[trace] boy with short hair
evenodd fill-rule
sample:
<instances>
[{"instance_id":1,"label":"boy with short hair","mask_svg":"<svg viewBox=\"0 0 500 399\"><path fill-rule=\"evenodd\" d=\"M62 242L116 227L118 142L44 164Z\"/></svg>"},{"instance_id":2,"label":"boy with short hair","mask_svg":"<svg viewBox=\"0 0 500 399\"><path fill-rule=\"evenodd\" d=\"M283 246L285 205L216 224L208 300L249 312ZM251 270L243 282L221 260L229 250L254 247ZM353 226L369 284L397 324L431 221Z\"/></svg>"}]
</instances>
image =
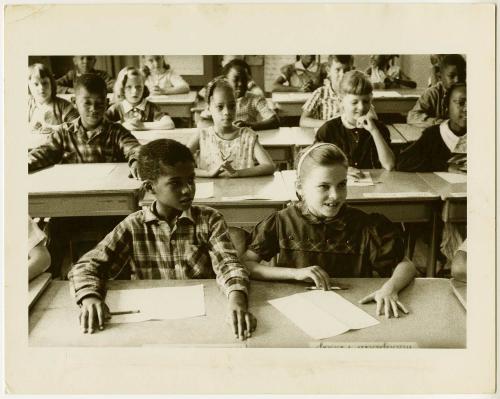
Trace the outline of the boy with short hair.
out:
<instances>
[{"instance_id":1,"label":"boy with short hair","mask_svg":"<svg viewBox=\"0 0 500 399\"><path fill-rule=\"evenodd\" d=\"M75 91L74 87L76 79L83 74L94 74L99 76L106 82L107 92L113 92L114 80L106 71L95 69L94 68L96 61L96 56L83 55L85 56L74 56L73 61L75 68L69 71L57 80L57 93L74 93Z\"/></svg>"},{"instance_id":2,"label":"boy with short hair","mask_svg":"<svg viewBox=\"0 0 500 399\"><path fill-rule=\"evenodd\" d=\"M80 117L69 123L62 124L56 131L49 136L45 144L31 150L29 154L28 171L34 171L58 163L92 163L115 162L128 162L132 174L136 177L136 153L140 145L137 139L126 129L119 124L110 122L104 117L106 108L106 84L102 78L94 74L84 74L78 78L75 84L76 106Z\"/></svg>"},{"instance_id":3,"label":"boy with short hair","mask_svg":"<svg viewBox=\"0 0 500 399\"><path fill-rule=\"evenodd\" d=\"M248 303L247 299L249 282L248 272L240 263L228 232L227 226L220 212L208 207L192 205L195 193L195 164L193 156L188 148L174 140L160 138L141 147L138 160L139 174L144 182L145 188L155 196L155 201L147 208L129 215L91 251L82 257L73 267L68 275L71 288L81 309L80 320L82 331L91 333L98 329L103 329L108 310L104 302L106 279L126 276L132 279L175 279L214 278L229 299L229 316L235 335L241 339L247 338L255 327L255 318L247 311Z\"/></svg>"},{"instance_id":4,"label":"boy with short hair","mask_svg":"<svg viewBox=\"0 0 500 399\"><path fill-rule=\"evenodd\" d=\"M414 107L407 115L407 123L413 125L421 127L428 127L434 125L439 124L448 118L447 96L449 88L458 83L465 83L466 79L466 61L460 54L449 54L442 57L440 63L440 81L433 86L426 89L417 101Z\"/></svg>"}]
</instances>

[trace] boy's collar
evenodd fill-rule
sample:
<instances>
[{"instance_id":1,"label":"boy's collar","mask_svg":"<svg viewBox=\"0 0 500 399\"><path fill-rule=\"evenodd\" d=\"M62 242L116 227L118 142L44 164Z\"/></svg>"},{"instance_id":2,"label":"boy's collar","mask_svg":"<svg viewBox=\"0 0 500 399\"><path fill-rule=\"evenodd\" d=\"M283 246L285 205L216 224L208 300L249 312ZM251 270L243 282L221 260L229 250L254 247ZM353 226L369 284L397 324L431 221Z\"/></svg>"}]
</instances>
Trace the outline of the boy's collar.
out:
<instances>
[{"instance_id":1,"label":"boy's collar","mask_svg":"<svg viewBox=\"0 0 500 399\"><path fill-rule=\"evenodd\" d=\"M100 134L103 130L106 122L106 118L104 117L99 125L93 129L88 129L83 126L81 119L81 117L78 117L74 122L78 130L79 130L85 133L89 132L93 132L94 134L95 135Z\"/></svg>"},{"instance_id":2,"label":"boy's collar","mask_svg":"<svg viewBox=\"0 0 500 399\"><path fill-rule=\"evenodd\" d=\"M133 105L127 100L125 99L122 100L122 106L125 113L127 113L133 109L135 108L140 110L144 112L146 106L147 100L145 97L139 104Z\"/></svg>"},{"instance_id":3,"label":"boy's collar","mask_svg":"<svg viewBox=\"0 0 500 399\"><path fill-rule=\"evenodd\" d=\"M146 223L148 223L161 220L158 214L157 215L156 206L157 200L154 200L152 204L144 210L145 220ZM193 223L195 223L195 221L192 214L192 210L191 207L186 210L182 211L182 213L178 216L176 220L187 219L191 221Z\"/></svg>"}]
</instances>

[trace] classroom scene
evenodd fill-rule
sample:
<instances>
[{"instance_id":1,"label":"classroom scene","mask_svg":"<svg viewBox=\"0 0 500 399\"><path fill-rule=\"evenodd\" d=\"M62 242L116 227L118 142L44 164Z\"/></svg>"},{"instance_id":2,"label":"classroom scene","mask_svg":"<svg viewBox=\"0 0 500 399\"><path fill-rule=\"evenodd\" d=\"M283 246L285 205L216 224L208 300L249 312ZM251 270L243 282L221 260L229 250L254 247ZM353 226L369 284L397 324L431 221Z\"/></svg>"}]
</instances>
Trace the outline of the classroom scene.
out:
<instances>
[{"instance_id":1,"label":"classroom scene","mask_svg":"<svg viewBox=\"0 0 500 399\"><path fill-rule=\"evenodd\" d=\"M29 345L34 346L158 346L294 348L466 348L467 268L467 112L466 57L462 54L385 54L327 55L102 55L30 56L28 60L28 237Z\"/></svg>"}]
</instances>

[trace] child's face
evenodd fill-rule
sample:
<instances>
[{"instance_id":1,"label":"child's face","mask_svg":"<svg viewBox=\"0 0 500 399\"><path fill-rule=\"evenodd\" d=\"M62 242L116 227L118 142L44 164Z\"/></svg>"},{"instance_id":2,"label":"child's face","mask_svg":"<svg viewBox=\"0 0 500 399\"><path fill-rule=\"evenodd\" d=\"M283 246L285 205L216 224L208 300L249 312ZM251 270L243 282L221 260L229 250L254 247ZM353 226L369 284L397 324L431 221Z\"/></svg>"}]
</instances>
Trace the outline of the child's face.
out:
<instances>
[{"instance_id":1,"label":"child's face","mask_svg":"<svg viewBox=\"0 0 500 399\"><path fill-rule=\"evenodd\" d=\"M372 94L362 95L348 94L344 94L342 98L343 116L352 124L356 124L356 122L361 116L365 115L369 112L371 104Z\"/></svg>"},{"instance_id":2,"label":"child's face","mask_svg":"<svg viewBox=\"0 0 500 399\"><path fill-rule=\"evenodd\" d=\"M467 127L467 111L466 107L467 103L466 94L466 87L459 87L461 88L454 89L452 95L451 93L449 108L449 117L452 124L457 128L464 131Z\"/></svg>"},{"instance_id":3,"label":"child's face","mask_svg":"<svg viewBox=\"0 0 500 399\"><path fill-rule=\"evenodd\" d=\"M141 102L144 90L144 83L142 77L138 76L128 76L124 88L124 94L125 98L129 103L133 105L137 104Z\"/></svg>"},{"instance_id":4,"label":"child's face","mask_svg":"<svg viewBox=\"0 0 500 399\"><path fill-rule=\"evenodd\" d=\"M459 82L458 70L457 66L453 65L447 65L441 72L441 80L446 90L448 89L454 84Z\"/></svg>"},{"instance_id":5,"label":"child's face","mask_svg":"<svg viewBox=\"0 0 500 399\"><path fill-rule=\"evenodd\" d=\"M231 68L227 75L227 79L233 87L236 98L239 98L245 95L248 85L248 79L246 73L235 68Z\"/></svg>"},{"instance_id":6,"label":"child's face","mask_svg":"<svg viewBox=\"0 0 500 399\"><path fill-rule=\"evenodd\" d=\"M84 127L88 129L94 129L102 122L106 108L106 94L97 94L88 92L83 86L77 89L75 96L75 100L77 109Z\"/></svg>"},{"instance_id":7,"label":"child's face","mask_svg":"<svg viewBox=\"0 0 500 399\"><path fill-rule=\"evenodd\" d=\"M152 191L160 207L165 208L171 208L183 211L191 208L195 193L195 171L193 162L189 161L177 162L174 166L167 166L163 165L161 168L162 172L161 176L152 185Z\"/></svg>"},{"instance_id":8,"label":"child's face","mask_svg":"<svg viewBox=\"0 0 500 399\"><path fill-rule=\"evenodd\" d=\"M152 71L157 71L162 69L163 65L163 58L158 56L145 56L144 58L144 62L147 67Z\"/></svg>"},{"instance_id":9,"label":"child's face","mask_svg":"<svg viewBox=\"0 0 500 399\"><path fill-rule=\"evenodd\" d=\"M97 59L93 56L75 56L73 59L75 67L76 67L79 72L83 74L91 72L93 70L96 60Z\"/></svg>"},{"instance_id":10,"label":"child's face","mask_svg":"<svg viewBox=\"0 0 500 399\"><path fill-rule=\"evenodd\" d=\"M215 89L210 101L210 110L213 120L215 127L231 128L235 118L236 110L236 101L234 96L232 92L227 88L219 87Z\"/></svg>"},{"instance_id":11,"label":"child's face","mask_svg":"<svg viewBox=\"0 0 500 399\"><path fill-rule=\"evenodd\" d=\"M303 65L307 68L314 60L314 55L302 55L301 54L300 59Z\"/></svg>"},{"instance_id":12,"label":"child's face","mask_svg":"<svg viewBox=\"0 0 500 399\"><path fill-rule=\"evenodd\" d=\"M35 99L38 103L44 103L50 100L51 94L51 82L49 77L41 78L38 76L32 76L28 82L29 89L31 94Z\"/></svg>"},{"instance_id":13,"label":"child's face","mask_svg":"<svg viewBox=\"0 0 500 399\"><path fill-rule=\"evenodd\" d=\"M351 65L347 64L343 64L335 60L333 60L330 66L329 73L331 83L335 89L338 89L339 84L345 72L347 72L351 70Z\"/></svg>"},{"instance_id":14,"label":"child's face","mask_svg":"<svg viewBox=\"0 0 500 399\"><path fill-rule=\"evenodd\" d=\"M310 212L317 217L328 218L336 216L345 202L347 195L347 168L341 164L337 165L326 166L316 165L308 170L302 178L302 182L297 184L297 191L305 202Z\"/></svg>"}]
</instances>

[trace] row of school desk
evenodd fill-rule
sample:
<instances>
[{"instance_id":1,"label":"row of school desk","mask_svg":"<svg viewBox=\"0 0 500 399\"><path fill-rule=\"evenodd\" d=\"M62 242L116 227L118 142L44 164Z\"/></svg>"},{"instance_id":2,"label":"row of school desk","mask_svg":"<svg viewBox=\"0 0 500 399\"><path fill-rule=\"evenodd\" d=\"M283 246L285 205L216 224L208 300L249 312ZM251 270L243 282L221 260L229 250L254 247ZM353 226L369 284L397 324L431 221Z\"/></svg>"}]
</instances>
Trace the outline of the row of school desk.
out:
<instances>
[{"instance_id":1,"label":"row of school desk","mask_svg":"<svg viewBox=\"0 0 500 399\"><path fill-rule=\"evenodd\" d=\"M151 203L152 197L147 194L143 199L139 198L140 182L130 178L127 163L106 163L104 164L72 164L58 165L30 174L28 178L29 190L29 214L33 217L62 217L127 215ZM437 225L440 212L444 221L466 221L466 183L453 184L433 174L418 174L380 170L369 170L375 185L363 187L348 186L347 202L368 212L380 212L395 222L420 223L432 223L433 231L428 260L427 275L431 277L434 273L437 243ZM208 205L219 209L229 224L244 227L251 227L275 210L282 209L287 203L296 199L294 184L294 171L281 171L273 175L240 179L214 178L198 178L196 183L213 183L213 192L210 198L195 198L195 203Z\"/></svg>"},{"instance_id":2,"label":"row of school desk","mask_svg":"<svg viewBox=\"0 0 500 399\"><path fill-rule=\"evenodd\" d=\"M466 312L453 292L449 279L418 278L401 292L400 299L408 308L411 313L396 319L375 315L375 304L359 305L358 300L379 288L386 279L374 278L359 279L335 279L338 283L347 286L347 290L339 291L340 295L378 319L380 323L372 327L349 331L331 338L320 340L313 340L267 301L305 291L305 284L252 281L249 299L249 309L256 316L258 323L256 332L245 342L237 341L226 321L227 300L216 286L215 280L157 280L109 281L108 289L129 289L204 284L204 291L206 315L187 319L150 321L137 323L107 325L106 329L90 335L81 333L78 321L79 310L69 292L68 281L53 281L30 310L29 321L29 346L90 347L122 346L133 347L182 347L186 346L201 347L273 347L288 348L309 347L324 348L333 347L462 348L466 348Z\"/></svg>"},{"instance_id":3,"label":"row of school desk","mask_svg":"<svg viewBox=\"0 0 500 399\"><path fill-rule=\"evenodd\" d=\"M412 109L415 103L422 93L424 89L420 88L418 89L376 90L373 94L373 104L378 114L383 114L392 113L405 115L408 111ZM197 94L194 90L184 94L149 96L150 101L157 104L172 117L185 118L189 118L190 122L198 120L200 112L206 107L204 101L197 101ZM300 116L302 112L302 106L311 95L311 93L293 92L285 92L281 93L272 93L272 97L267 99L269 106L276 111L280 117L293 117ZM59 94L57 95L70 101L74 101L74 94ZM112 102L112 94L108 94L108 100Z\"/></svg>"}]
</instances>

